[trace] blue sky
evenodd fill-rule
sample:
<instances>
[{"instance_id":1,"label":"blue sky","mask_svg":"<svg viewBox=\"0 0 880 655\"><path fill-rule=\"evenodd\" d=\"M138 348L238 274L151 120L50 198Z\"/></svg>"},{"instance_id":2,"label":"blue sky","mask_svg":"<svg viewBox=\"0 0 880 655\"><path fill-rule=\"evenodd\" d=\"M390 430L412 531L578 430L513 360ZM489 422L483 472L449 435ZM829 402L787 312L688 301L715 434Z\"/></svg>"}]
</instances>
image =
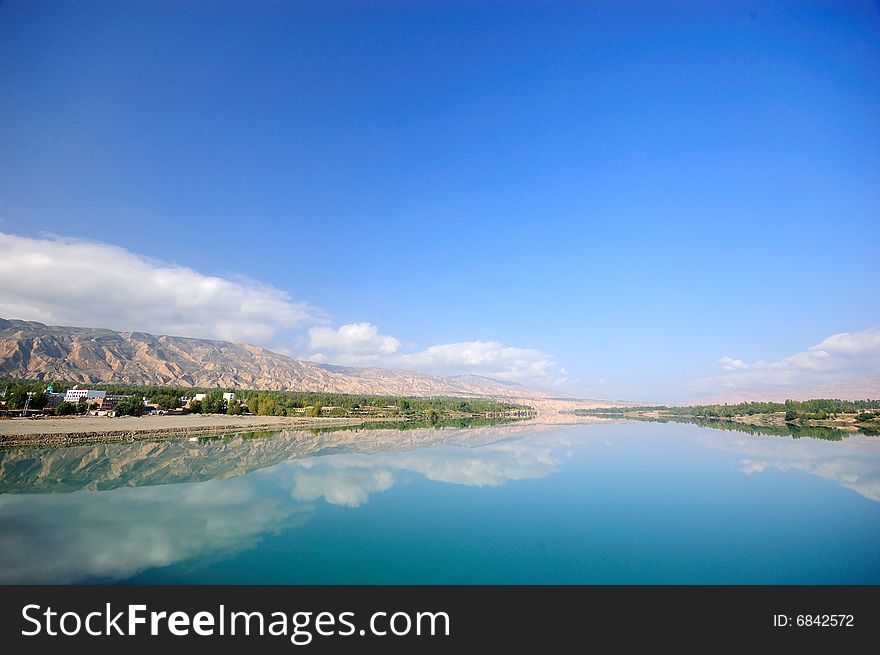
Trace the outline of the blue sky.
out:
<instances>
[{"instance_id":1,"label":"blue sky","mask_svg":"<svg viewBox=\"0 0 880 655\"><path fill-rule=\"evenodd\" d=\"M90 321L118 329L166 330L251 341L324 361L419 368L443 373L478 372L590 397L677 400L727 387L825 382L877 372L880 265L880 11L875 3L368 3L2 2L0 11L0 229L7 238L0 315L66 323ZM843 332L855 343L846 363L812 377L808 366L777 379L767 371ZM125 293L99 304L87 284L60 294L48 291L97 262ZM168 302L129 276L139 269L180 306L165 317ZM187 299L168 281L201 289L192 318Z\"/></svg>"}]
</instances>

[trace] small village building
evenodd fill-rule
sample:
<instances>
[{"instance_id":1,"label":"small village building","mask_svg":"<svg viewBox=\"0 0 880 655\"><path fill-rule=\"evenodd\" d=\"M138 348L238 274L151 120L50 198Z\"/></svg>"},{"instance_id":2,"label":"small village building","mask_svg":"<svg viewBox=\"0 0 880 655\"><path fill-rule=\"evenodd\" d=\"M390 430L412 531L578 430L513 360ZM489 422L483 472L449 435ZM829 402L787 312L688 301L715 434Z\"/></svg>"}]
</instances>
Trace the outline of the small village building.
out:
<instances>
[{"instance_id":1,"label":"small village building","mask_svg":"<svg viewBox=\"0 0 880 655\"><path fill-rule=\"evenodd\" d=\"M64 397L64 401L72 403L85 402L90 402L98 399L102 399L107 395L105 391L85 389L75 387L67 391Z\"/></svg>"}]
</instances>

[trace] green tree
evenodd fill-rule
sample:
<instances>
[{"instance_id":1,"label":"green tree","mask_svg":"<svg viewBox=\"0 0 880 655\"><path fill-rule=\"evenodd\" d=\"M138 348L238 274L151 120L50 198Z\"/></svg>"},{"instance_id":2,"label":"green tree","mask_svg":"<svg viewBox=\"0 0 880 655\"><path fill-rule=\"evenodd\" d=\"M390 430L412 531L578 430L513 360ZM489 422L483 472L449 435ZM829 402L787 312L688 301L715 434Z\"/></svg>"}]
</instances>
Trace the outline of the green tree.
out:
<instances>
[{"instance_id":1,"label":"green tree","mask_svg":"<svg viewBox=\"0 0 880 655\"><path fill-rule=\"evenodd\" d=\"M27 401L27 389L22 386L17 386L7 393L7 407L10 409L23 409Z\"/></svg>"},{"instance_id":2,"label":"green tree","mask_svg":"<svg viewBox=\"0 0 880 655\"><path fill-rule=\"evenodd\" d=\"M223 392L219 389L213 389L207 393L202 402L202 413L211 414L224 413L226 408L223 398Z\"/></svg>"},{"instance_id":3,"label":"green tree","mask_svg":"<svg viewBox=\"0 0 880 655\"><path fill-rule=\"evenodd\" d=\"M64 401L55 406L54 412L56 416L62 416L71 415L76 413L77 408L76 404Z\"/></svg>"},{"instance_id":4,"label":"green tree","mask_svg":"<svg viewBox=\"0 0 880 655\"><path fill-rule=\"evenodd\" d=\"M313 417L320 417L322 413L322 404L319 402L315 402L309 411L309 415Z\"/></svg>"},{"instance_id":5,"label":"green tree","mask_svg":"<svg viewBox=\"0 0 880 655\"><path fill-rule=\"evenodd\" d=\"M118 401L115 408L115 412L117 416L131 415L132 416L141 416L144 411L144 405L141 397L135 396L126 396Z\"/></svg>"},{"instance_id":6,"label":"green tree","mask_svg":"<svg viewBox=\"0 0 880 655\"><path fill-rule=\"evenodd\" d=\"M241 405L234 400L232 400L227 403L227 407L226 411L227 415L240 415L242 412Z\"/></svg>"},{"instance_id":7,"label":"green tree","mask_svg":"<svg viewBox=\"0 0 880 655\"><path fill-rule=\"evenodd\" d=\"M48 399L44 391L40 388L34 388L32 384L20 384L8 389L6 397L7 401L7 407L10 409L23 409L27 406L29 410L42 409L46 404Z\"/></svg>"},{"instance_id":8,"label":"green tree","mask_svg":"<svg viewBox=\"0 0 880 655\"><path fill-rule=\"evenodd\" d=\"M180 405L179 396L174 393L169 392L167 393L160 393L152 396L151 401L157 405L160 409L169 410L177 409Z\"/></svg>"}]
</instances>

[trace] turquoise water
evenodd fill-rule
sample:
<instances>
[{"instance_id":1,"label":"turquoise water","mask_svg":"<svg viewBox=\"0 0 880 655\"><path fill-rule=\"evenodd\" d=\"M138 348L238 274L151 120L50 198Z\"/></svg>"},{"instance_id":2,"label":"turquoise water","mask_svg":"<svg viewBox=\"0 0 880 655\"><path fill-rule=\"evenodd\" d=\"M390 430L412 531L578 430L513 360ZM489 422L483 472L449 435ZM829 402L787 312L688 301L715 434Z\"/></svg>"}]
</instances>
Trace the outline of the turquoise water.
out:
<instances>
[{"instance_id":1,"label":"turquoise water","mask_svg":"<svg viewBox=\"0 0 880 655\"><path fill-rule=\"evenodd\" d=\"M837 442L744 434L682 424L616 423L568 426L511 426L465 430L354 431L319 434L293 432L253 438L121 444L0 452L0 581L8 583L454 583L717 584L880 583L880 437L853 436Z\"/></svg>"}]
</instances>

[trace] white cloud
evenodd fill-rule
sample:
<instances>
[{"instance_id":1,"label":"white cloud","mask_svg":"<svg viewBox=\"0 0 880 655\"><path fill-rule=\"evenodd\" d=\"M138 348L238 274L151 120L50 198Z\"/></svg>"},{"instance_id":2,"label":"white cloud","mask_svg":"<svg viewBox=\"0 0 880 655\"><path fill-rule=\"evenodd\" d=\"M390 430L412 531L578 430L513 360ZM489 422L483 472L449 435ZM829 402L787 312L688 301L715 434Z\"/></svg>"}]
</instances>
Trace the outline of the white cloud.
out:
<instances>
[{"instance_id":1,"label":"white cloud","mask_svg":"<svg viewBox=\"0 0 880 655\"><path fill-rule=\"evenodd\" d=\"M294 301L287 292L255 281L237 280L205 275L190 268L153 260L108 244L57 237L35 239L0 233L0 316L38 321L53 325L63 324L220 339L268 345L281 330L323 321L324 312L303 302Z\"/></svg>"},{"instance_id":2,"label":"white cloud","mask_svg":"<svg viewBox=\"0 0 880 655\"><path fill-rule=\"evenodd\" d=\"M154 260L108 244L54 236L30 238L0 232L0 317L39 321L51 325L69 325L218 339L270 346L273 350L318 361L355 366L377 366L447 375L471 373L504 380L547 385L563 385L577 381L554 368L553 357L539 350L507 346L496 341L470 341L432 345L421 350L405 352L400 339L382 332L373 323L361 322L328 327L326 311L294 299L286 291L255 281L206 275L190 268ZM306 336L300 331L310 326Z\"/></svg>"},{"instance_id":3,"label":"white cloud","mask_svg":"<svg viewBox=\"0 0 880 655\"><path fill-rule=\"evenodd\" d=\"M553 363L552 357L538 350L512 347L493 341L471 341L430 346L422 351L402 356L400 360L403 365L410 368L421 368L438 372L450 373L457 372L473 372L505 380L548 380Z\"/></svg>"},{"instance_id":4,"label":"white cloud","mask_svg":"<svg viewBox=\"0 0 880 655\"><path fill-rule=\"evenodd\" d=\"M804 351L776 361L767 362L759 361L750 365L743 365L742 368L746 368L771 371L824 372L846 371L867 373L880 370L880 326L861 331L835 334Z\"/></svg>"},{"instance_id":5,"label":"white cloud","mask_svg":"<svg viewBox=\"0 0 880 655\"><path fill-rule=\"evenodd\" d=\"M171 566L198 568L258 545L266 536L297 528L322 509L312 502L323 497L327 503L352 508L368 503L371 494L387 491L416 473L434 481L471 486L498 486L514 480L535 479L555 473L563 455L558 452L573 445L562 432L545 427L516 425L468 430L440 429L370 431L368 447L407 449L294 458L241 476L242 466L226 465L229 450L211 448L199 457L187 456L170 479L209 472L223 479L170 484L163 466L145 477L131 473L133 463L140 461L130 448L106 450L110 462L104 479L90 479L91 484L124 482L131 485L103 491L81 489L73 493L0 493L0 583L67 583L126 579L143 571ZM268 461L274 447L288 453L290 434L250 443L250 448L265 449ZM71 488L63 473L54 483L65 489ZM156 457L152 448L140 452L141 460ZM223 459L222 464L199 460ZM74 481L85 478L72 473Z\"/></svg>"},{"instance_id":6,"label":"white cloud","mask_svg":"<svg viewBox=\"0 0 880 655\"><path fill-rule=\"evenodd\" d=\"M553 453L553 444L515 442L487 446L477 449L448 448L439 450L435 453L428 451L417 451L401 454L394 458L397 465L409 470L416 471L431 480L467 486L500 486L512 480L531 479L544 477L556 471L560 460Z\"/></svg>"},{"instance_id":7,"label":"white cloud","mask_svg":"<svg viewBox=\"0 0 880 655\"><path fill-rule=\"evenodd\" d=\"M329 327L313 327L308 331L310 348L317 351L328 349L339 354L360 356L381 355L390 355L396 353L399 349L401 344L399 340L391 336L380 334L377 326L364 322L344 325L335 330Z\"/></svg>"},{"instance_id":8,"label":"white cloud","mask_svg":"<svg viewBox=\"0 0 880 655\"><path fill-rule=\"evenodd\" d=\"M859 435L848 437L843 443L804 438L800 439L740 437L734 433L703 430L697 440L701 445L722 450L740 456L740 471L748 475L760 474L771 467L781 471L797 470L827 479L853 491L872 501L880 501L880 442L876 438Z\"/></svg>"},{"instance_id":9,"label":"white cloud","mask_svg":"<svg viewBox=\"0 0 880 655\"><path fill-rule=\"evenodd\" d=\"M401 351L401 341L390 335L381 334L378 327L369 323L345 324L335 330L328 327L314 327L309 330L309 346L313 352L307 358L317 361L325 361L354 366L378 366L416 370L444 375L472 373L503 380L539 383L565 384L572 380L562 377L562 370L554 372L553 357L539 350L506 346L496 341L472 341L432 345L420 351L406 353Z\"/></svg>"},{"instance_id":10,"label":"white cloud","mask_svg":"<svg viewBox=\"0 0 880 655\"><path fill-rule=\"evenodd\" d=\"M393 473L386 469L371 470L365 467L351 467L345 469L311 470L298 473L295 478L294 487L291 495L294 500L310 502L322 497L330 504L348 507L357 507L367 502L371 493L390 490L394 485L395 481Z\"/></svg>"},{"instance_id":11,"label":"white cloud","mask_svg":"<svg viewBox=\"0 0 880 655\"><path fill-rule=\"evenodd\" d=\"M332 455L290 461L280 466L292 470L292 497L295 501L312 502L322 497L329 504L351 507L357 507L367 502L372 494L390 490L406 472L415 472L432 481L468 486L501 486L510 481L545 477L556 471L560 461L554 451L560 446L559 437L554 434L549 441L538 436L531 440L493 443L475 448L443 445L411 451ZM454 431L423 430L418 432L439 440L442 444L443 437L449 437ZM505 434L503 430L498 430L496 436ZM390 435L395 439L400 439L399 435Z\"/></svg>"},{"instance_id":12,"label":"white cloud","mask_svg":"<svg viewBox=\"0 0 880 655\"><path fill-rule=\"evenodd\" d=\"M0 496L0 518L5 526L16 526L0 532L0 583L43 583L62 584L98 578L123 579L147 569L172 565L196 558L201 562L254 547L265 535L305 522L312 508L264 496L254 487L252 478L242 477L230 480L134 488L120 488L109 491L61 494L11 494Z\"/></svg>"},{"instance_id":13,"label":"white cloud","mask_svg":"<svg viewBox=\"0 0 880 655\"><path fill-rule=\"evenodd\" d=\"M751 475L754 473L760 473L764 471L769 464L765 461L760 461L747 458L741 460L740 471L747 475Z\"/></svg>"},{"instance_id":14,"label":"white cloud","mask_svg":"<svg viewBox=\"0 0 880 655\"><path fill-rule=\"evenodd\" d=\"M856 378L880 372L880 326L860 331L841 333L830 336L808 349L777 360L748 362L741 359L724 356L718 361L725 373L693 382L690 386L694 391L744 390L756 390L780 387L803 388Z\"/></svg>"}]
</instances>

